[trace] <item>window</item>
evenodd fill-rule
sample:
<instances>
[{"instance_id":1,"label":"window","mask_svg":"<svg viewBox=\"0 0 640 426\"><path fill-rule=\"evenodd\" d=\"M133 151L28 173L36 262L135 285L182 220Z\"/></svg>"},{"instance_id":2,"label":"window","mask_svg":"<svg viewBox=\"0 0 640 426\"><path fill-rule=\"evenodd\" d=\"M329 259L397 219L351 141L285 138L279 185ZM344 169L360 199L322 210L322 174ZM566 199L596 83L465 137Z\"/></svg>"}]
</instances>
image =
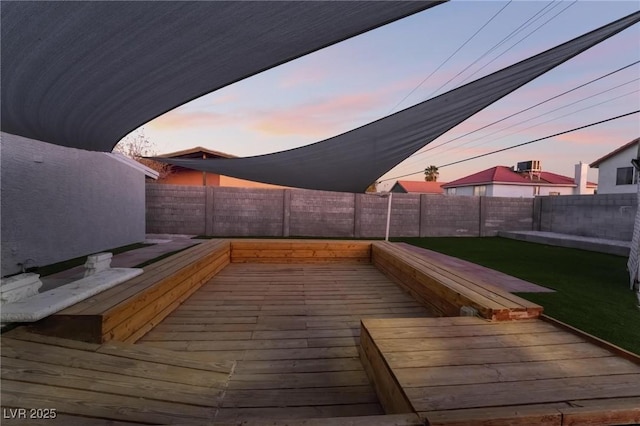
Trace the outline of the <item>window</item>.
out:
<instances>
[{"instance_id":1,"label":"window","mask_svg":"<svg viewBox=\"0 0 640 426\"><path fill-rule=\"evenodd\" d=\"M473 195L476 196L485 196L486 192L486 187L485 185L481 185L479 186L474 186L474 190Z\"/></svg>"},{"instance_id":2,"label":"window","mask_svg":"<svg viewBox=\"0 0 640 426\"><path fill-rule=\"evenodd\" d=\"M540 187L538 186L534 186L533 189L533 195L535 196L540 195Z\"/></svg>"},{"instance_id":3,"label":"window","mask_svg":"<svg viewBox=\"0 0 640 426\"><path fill-rule=\"evenodd\" d=\"M629 185L637 182L637 177L634 172L634 167L623 167L621 168L617 168L616 179L616 185Z\"/></svg>"},{"instance_id":4,"label":"window","mask_svg":"<svg viewBox=\"0 0 640 426\"><path fill-rule=\"evenodd\" d=\"M549 195L552 196L559 196L560 194L560 192L549 192Z\"/></svg>"},{"instance_id":5,"label":"window","mask_svg":"<svg viewBox=\"0 0 640 426\"><path fill-rule=\"evenodd\" d=\"M456 195L456 188L447 188L447 195Z\"/></svg>"}]
</instances>

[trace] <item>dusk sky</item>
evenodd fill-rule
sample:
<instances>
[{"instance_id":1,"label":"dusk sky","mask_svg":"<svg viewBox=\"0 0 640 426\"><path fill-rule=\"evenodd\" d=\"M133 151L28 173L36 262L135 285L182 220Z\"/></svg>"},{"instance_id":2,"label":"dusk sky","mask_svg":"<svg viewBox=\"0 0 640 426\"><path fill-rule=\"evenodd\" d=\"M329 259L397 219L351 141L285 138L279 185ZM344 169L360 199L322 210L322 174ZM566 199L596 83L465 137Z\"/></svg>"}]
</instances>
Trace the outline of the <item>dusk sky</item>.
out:
<instances>
[{"instance_id":1,"label":"dusk sky","mask_svg":"<svg viewBox=\"0 0 640 426\"><path fill-rule=\"evenodd\" d=\"M239 156L264 154L307 145L350 130L440 94L552 47L638 10L638 1L458 1L454 0L316 52L214 92L182 106L146 124L145 133L160 154L199 146ZM627 65L640 60L640 25L635 25L538 78L457 126L381 177L384 182L378 189L388 189L395 181L394 177L411 173L405 180L423 180L422 170L430 165L438 166L640 109L640 63L495 125L450 143L446 142ZM541 160L543 170L573 176L575 164L580 161L589 163L640 135L640 116L636 115L479 159L440 169L440 181L449 181L498 165L513 166L518 161ZM533 16L528 25L496 48L492 48ZM485 24L484 28L446 63L446 59ZM597 180L597 170L591 170L590 180Z\"/></svg>"}]
</instances>

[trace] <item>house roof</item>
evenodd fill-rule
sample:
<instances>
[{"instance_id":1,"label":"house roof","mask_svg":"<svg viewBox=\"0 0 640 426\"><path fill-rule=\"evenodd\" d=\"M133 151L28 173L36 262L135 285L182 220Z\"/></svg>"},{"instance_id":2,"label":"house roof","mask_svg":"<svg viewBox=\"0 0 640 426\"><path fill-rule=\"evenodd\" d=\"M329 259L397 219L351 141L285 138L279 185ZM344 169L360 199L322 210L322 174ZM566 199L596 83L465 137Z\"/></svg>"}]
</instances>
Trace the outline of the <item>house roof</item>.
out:
<instances>
[{"instance_id":1,"label":"house roof","mask_svg":"<svg viewBox=\"0 0 640 426\"><path fill-rule=\"evenodd\" d=\"M203 158L203 154L206 154L207 158L237 158L237 156L218 151L212 150L206 148L200 147L195 147L183 150L165 154L158 155L157 157L164 158Z\"/></svg>"},{"instance_id":2,"label":"house roof","mask_svg":"<svg viewBox=\"0 0 640 426\"><path fill-rule=\"evenodd\" d=\"M637 138L612 151L600 158L591 163L590 166L592 168L598 168L601 163L634 145L640 143L640 138Z\"/></svg>"},{"instance_id":3,"label":"house roof","mask_svg":"<svg viewBox=\"0 0 640 426\"><path fill-rule=\"evenodd\" d=\"M569 177L549 172L543 171L539 173L539 177L532 177L527 173L521 173L515 172L512 168L505 166L496 166L491 168L453 181L443 185L443 188L448 188L464 186L481 185L503 183L501 184L524 185L529 186L533 185L556 186L576 186L574 178ZM596 187L597 183L587 182L587 187Z\"/></svg>"},{"instance_id":4,"label":"house roof","mask_svg":"<svg viewBox=\"0 0 640 426\"><path fill-rule=\"evenodd\" d=\"M446 182L438 182L416 181L412 181L400 180L395 183L393 188L399 187L408 193L421 193L440 194L445 193L441 186L446 184Z\"/></svg>"}]
</instances>

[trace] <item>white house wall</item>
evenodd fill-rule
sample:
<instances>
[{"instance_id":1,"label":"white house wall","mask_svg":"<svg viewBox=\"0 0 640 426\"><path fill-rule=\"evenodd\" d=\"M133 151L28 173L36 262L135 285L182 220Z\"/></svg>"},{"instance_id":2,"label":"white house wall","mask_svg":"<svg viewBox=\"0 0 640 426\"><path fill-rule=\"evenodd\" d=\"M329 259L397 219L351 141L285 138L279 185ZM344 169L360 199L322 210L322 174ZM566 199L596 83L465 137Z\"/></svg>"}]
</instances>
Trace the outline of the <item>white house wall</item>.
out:
<instances>
[{"instance_id":1,"label":"white house wall","mask_svg":"<svg viewBox=\"0 0 640 426\"><path fill-rule=\"evenodd\" d=\"M1 132L1 272L2 276L20 271L18 263L28 261L27 267L42 266L124 245L143 241L145 237L145 189L144 176L142 172L101 153L63 147Z\"/></svg>"},{"instance_id":2,"label":"white house wall","mask_svg":"<svg viewBox=\"0 0 640 426\"><path fill-rule=\"evenodd\" d=\"M457 187L455 191L456 191L454 195L457 196L472 196L474 195L474 191L473 186L466 186L462 187Z\"/></svg>"},{"instance_id":3,"label":"white house wall","mask_svg":"<svg viewBox=\"0 0 640 426\"><path fill-rule=\"evenodd\" d=\"M503 197L526 198L534 198L533 187L534 186L497 184L493 184L489 185L486 185L486 191L485 195L491 197ZM539 195L549 195L553 192L559 193L559 195L573 195L574 187L540 186L540 191ZM455 195L458 196L474 196L474 186L465 186L463 187L457 187Z\"/></svg>"},{"instance_id":4,"label":"white house wall","mask_svg":"<svg viewBox=\"0 0 640 426\"><path fill-rule=\"evenodd\" d=\"M533 188L528 186L512 185L505 185L495 184L490 186L494 187L493 188L493 196L500 197L517 197L534 198Z\"/></svg>"},{"instance_id":5,"label":"white house wall","mask_svg":"<svg viewBox=\"0 0 640 426\"><path fill-rule=\"evenodd\" d=\"M623 167L631 167L631 160L637 156L637 145L632 145L614 156L605 160L599 165L598 186L598 194L634 193L636 192L636 185L616 185L616 181L617 169Z\"/></svg>"}]
</instances>

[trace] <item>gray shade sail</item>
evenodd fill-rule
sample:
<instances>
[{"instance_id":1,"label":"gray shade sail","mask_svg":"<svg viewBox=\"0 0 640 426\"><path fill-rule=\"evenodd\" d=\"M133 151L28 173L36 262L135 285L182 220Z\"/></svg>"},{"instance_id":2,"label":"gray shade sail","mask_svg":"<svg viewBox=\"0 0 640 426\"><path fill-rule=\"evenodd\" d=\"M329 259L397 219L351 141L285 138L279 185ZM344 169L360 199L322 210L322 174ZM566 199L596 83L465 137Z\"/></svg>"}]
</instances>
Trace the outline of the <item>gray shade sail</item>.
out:
<instances>
[{"instance_id":1,"label":"gray shade sail","mask_svg":"<svg viewBox=\"0 0 640 426\"><path fill-rule=\"evenodd\" d=\"M1 127L2 131L59 145L98 151L110 151L123 136L152 119L190 100L277 65L435 5L442 1L147 1L4 1L0 2L1 28Z\"/></svg>"},{"instance_id":2,"label":"gray shade sail","mask_svg":"<svg viewBox=\"0 0 640 426\"><path fill-rule=\"evenodd\" d=\"M264 155L234 159L156 159L163 162L188 168L217 173L244 179L292 187L344 192L362 192L379 177L421 148L474 114L544 73L639 21L640 11L523 61L441 95L346 133L313 144L290 150Z\"/></svg>"}]
</instances>

